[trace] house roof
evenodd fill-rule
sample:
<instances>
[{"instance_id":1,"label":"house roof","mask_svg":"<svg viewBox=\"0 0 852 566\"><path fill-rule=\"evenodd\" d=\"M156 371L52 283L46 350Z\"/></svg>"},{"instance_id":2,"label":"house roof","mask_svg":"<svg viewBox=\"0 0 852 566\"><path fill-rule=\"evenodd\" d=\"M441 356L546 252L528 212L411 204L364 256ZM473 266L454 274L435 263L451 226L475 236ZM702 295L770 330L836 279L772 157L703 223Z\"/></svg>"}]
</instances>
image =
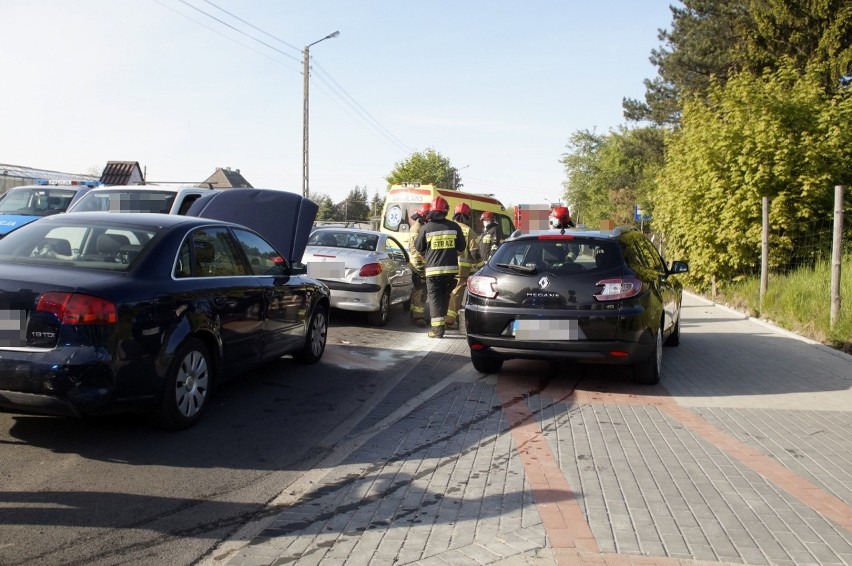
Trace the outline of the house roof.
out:
<instances>
[{"instance_id":1,"label":"house roof","mask_svg":"<svg viewBox=\"0 0 852 566\"><path fill-rule=\"evenodd\" d=\"M232 170L229 166L225 168L217 168L215 172L204 181L203 185L213 188L254 188L240 173L239 169Z\"/></svg>"},{"instance_id":2,"label":"house roof","mask_svg":"<svg viewBox=\"0 0 852 566\"><path fill-rule=\"evenodd\" d=\"M97 176L82 174L78 174L61 172L7 164L0 164L0 175L25 179L32 179L36 180L40 179L49 180L89 180L91 181L98 180Z\"/></svg>"},{"instance_id":3,"label":"house roof","mask_svg":"<svg viewBox=\"0 0 852 566\"><path fill-rule=\"evenodd\" d=\"M100 182L105 185L129 185L134 179L144 181L144 176L138 162L130 161L109 161L101 174Z\"/></svg>"}]
</instances>

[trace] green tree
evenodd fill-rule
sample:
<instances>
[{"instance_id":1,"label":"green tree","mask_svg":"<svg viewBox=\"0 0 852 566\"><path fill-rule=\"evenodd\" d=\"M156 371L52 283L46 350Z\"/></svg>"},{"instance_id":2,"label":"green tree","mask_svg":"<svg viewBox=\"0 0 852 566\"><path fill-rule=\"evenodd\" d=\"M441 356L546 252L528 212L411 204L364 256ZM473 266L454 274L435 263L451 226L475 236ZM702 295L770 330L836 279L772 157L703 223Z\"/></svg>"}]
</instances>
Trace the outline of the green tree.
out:
<instances>
[{"instance_id":1,"label":"green tree","mask_svg":"<svg viewBox=\"0 0 852 566\"><path fill-rule=\"evenodd\" d=\"M747 19L747 0L682 0L683 7L670 6L672 17L671 30L660 29L658 37L665 44L651 51L650 61L657 67L658 77L645 80L645 102L624 98L623 105L625 118L631 121L645 120L660 125L676 125L680 120L681 99L684 94L705 92L712 80L723 80L735 65L737 48Z\"/></svg>"},{"instance_id":2,"label":"green tree","mask_svg":"<svg viewBox=\"0 0 852 566\"><path fill-rule=\"evenodd\" d=\"M342 211L342 220L347 221L364 221L368 219L370 215L370 206L366 187L362 188L355 186L344 200L337 205L338 210Z\"/></svg>"},{"instance_id":3,"label":"green tree","mask_svg":"<svg viewBox=\"0 0 852 566\"><path fill-rule=\"evenodd\" d=\"M380 196L378 192L375 192L371 200L371 215L376 216L381 214L384 206L385 201L385 197Z\"/></svg>"},{"instance_id":4,"label":"green tree","mask_svg":"<svg viewBox=\"0 0 852 566\"><path fill-rule=\"evenodd\" d=\"M389 189L392 185L409 183L432 184L442 188L459 189L461 179L456 168L451 165L449 160L434 149L429 148L422 152L415 152L405 160L396 163L392 172L385 178Z\"/></svg>"},{"instance_id":5,"label":"green tree","mask_svg":"<svg viewBox=\"0 0 852 566\"><path fill-rule=\"evenodd\" d=\"M852 73L852 5L846 0L682 0L683 7L671 6L672 18L671 30L660 30L659 39L665 44L652 51L650 60L657 68L657 77L645 81L645 100L623 99L624 117L632 121L647 120L660 125L677 125L683 101L690 96L704 95L712 84L723 84L730 75L746 71L758 75L766 70L777 71L782 60L800 71L820 69L822 86L828 90L836 90L839 77Z\"/></svg>"},{"instance_id":6,"label":"green tree","mask_svg":"<svg viewBox=\"0 0 852 566\"><path fill-rule=\"evenodd\" d=\"M603 136L587 130L574 133L569 143L569 152L563 155L562 162L566 170L566 199L572 209L572 215L576 221L592 226L598 225L601 220L610 219L621 225L633 223L633 206L638 203L649 214L652 210L651 194L655 187L655 177L663 163L664 135L663 130L654 127L630 129L622 128Z\"/></svg>"},{"instance_id":7,"label":"green tree","mask_svg":"<svg viewBox=\"0 0 852 566\"><path fill-rule=\"evenodd\" d=\"M316 217L316 221L336 221L340 220L337 213L338 209L332 200L328 195L314 194L312 200L317 203L319 208Z\"/></svg>"},{"instance_id":8,"label":"green tree","mask_svg":"<svg viewBox=\"0 0 852 566\"><path fill-rule=\"evenodd\" d=\"M654 227L667 235L669 256L689 259L692 280L705 289L716 276L720 282L733 281L754 272L759 264L761 232L761 196L771 198L770 218L772 238L770 245L770 267L788 266L797 243L813 218L831 218L832 186L849 178L852 171L852 132L847 126L852 115L852 92L826 93L820 71L801 73L791 57L779 63L778 70L755 75L746 71L731 76L725 84L711 84L706 98L695 96L686 101L681 129L670 136L665 164L655 196Z\"/></svg>"}]
</instances>

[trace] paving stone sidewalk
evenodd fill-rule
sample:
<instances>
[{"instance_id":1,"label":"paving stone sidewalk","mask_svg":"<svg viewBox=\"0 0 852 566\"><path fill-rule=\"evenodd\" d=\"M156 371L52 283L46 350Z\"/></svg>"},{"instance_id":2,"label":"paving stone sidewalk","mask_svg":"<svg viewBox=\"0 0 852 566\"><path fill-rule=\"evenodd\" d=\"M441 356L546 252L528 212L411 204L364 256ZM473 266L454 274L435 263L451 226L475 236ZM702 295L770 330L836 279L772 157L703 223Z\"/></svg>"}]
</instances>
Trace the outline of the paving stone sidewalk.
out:
<instances>
[{"instance_id":1,"label":"paving stone sidewalk","mask_svg":"<svg viewBox=\"0 0 852 566\"><path fill-rule=\"evenodd\" d=\"M350 454L327 470L314 487L283 507L280 515L254 538L214 563L231 565L326 564L514 565L529 564L753 564L757 565L852 564L852 357L826 350L693 297L686 297L681 347L664 350L664 381L656 387L633 386L622 373L585 366L553 370L543 363L508 362L498 377L484 377L454 358L454 372L420 404L394 415L384 409L380 426L352 431ZM432 351L446 357L467 356L465 340L458 336L432 343Z\"/></svg>"}]
</instances>

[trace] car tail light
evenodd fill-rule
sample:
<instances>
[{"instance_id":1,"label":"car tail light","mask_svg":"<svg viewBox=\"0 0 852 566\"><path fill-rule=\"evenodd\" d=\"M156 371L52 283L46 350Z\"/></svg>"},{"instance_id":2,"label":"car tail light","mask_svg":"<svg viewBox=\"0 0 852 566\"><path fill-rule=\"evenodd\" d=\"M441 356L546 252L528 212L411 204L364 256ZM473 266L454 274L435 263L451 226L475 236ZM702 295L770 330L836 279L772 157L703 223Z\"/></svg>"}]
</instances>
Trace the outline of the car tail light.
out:
<instances>
[{"instance_id":1,"label":"car tail light","mask_svg":"<svg viewBox=\"0 0 852 566\"><path fill-rule=\"evenodd\" d=\"M575 236L566 234L542 234L537 237L538 240L573 240Z\"/></svg>"},{"instance_id":2,"label":"car tail light","mask_svg":"<svg viewBox=\"0 0 852 566\"><path fill-rule=\"evenodd\" d=\"M37 311L53 313L62 323L82 325L91 324L113 324L117 323L117 317L115 304L100 298L84 294L59 292L48 292L41 296L36 307Z\"/></svg>"},{"instance_id":3,"label":"car tail light","mask_svg":"<svg viewBox=\"0 0 852 566\"><path fill-rule=\"evenodd\" d=\"M636 296L642 292L642 282L634 277L607 279L596 282L598 285L603 286L602 292L593 296L598 300L603 301L611 301L624 299Z\"/></svg>"},{"instance_id":4,"label":"car tail light","mask_svg":"<svg viewBox=\"0 0 852 566\"><path fill-rule=\"evenodd\" d=\"M380 263L371 263L363 266L359 271L359 276L364 277L374 277L379 275L382 271L382 267Z\"/></svg>"},{"instance_id":5,"label":"car tail light","mask_svg":"<svg viewBox=\"0 0 852 566\"><path fill-rule=\"evenodd\" d=\"M496 278L487 276L472 275L467 278L467 287L470 294L477 296L488 298L495 298L497 295L496 286L497 282Z\"/></svg>"}]
</instances>

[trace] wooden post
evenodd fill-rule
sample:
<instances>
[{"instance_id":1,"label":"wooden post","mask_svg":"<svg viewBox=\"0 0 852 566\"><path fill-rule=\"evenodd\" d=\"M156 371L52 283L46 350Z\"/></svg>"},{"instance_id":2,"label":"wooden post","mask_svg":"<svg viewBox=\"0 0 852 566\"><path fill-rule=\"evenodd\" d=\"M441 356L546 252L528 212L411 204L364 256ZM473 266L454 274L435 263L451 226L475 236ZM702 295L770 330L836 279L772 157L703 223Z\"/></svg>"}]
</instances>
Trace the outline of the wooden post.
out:
<instances>
[{"instance_id":1,"label":"wooden post","mask_svg":"<svg viewBox=\"0 0 852 566\"><path fill-rule=\"evenodd\" d=\"M843 213L844 191L844 185L835 185L833 239L832 248L831 291L830 328L834 329L840 313L841 305L840 283L841 279L842 251Z\"/></svg>"},{"instance_id":2,"label":"wooden post","mask_svg":"<svg viewBox=\"0 0 852 566\"><path fill-rule=\"evenodd\" d=\"M765 195L762 199L762 230L761 253L761 263L760 284L759 301L761 316L763 316L763 306L768 284L768 259L769 237L769 199Z\"/></svg>"}]
</instances>

